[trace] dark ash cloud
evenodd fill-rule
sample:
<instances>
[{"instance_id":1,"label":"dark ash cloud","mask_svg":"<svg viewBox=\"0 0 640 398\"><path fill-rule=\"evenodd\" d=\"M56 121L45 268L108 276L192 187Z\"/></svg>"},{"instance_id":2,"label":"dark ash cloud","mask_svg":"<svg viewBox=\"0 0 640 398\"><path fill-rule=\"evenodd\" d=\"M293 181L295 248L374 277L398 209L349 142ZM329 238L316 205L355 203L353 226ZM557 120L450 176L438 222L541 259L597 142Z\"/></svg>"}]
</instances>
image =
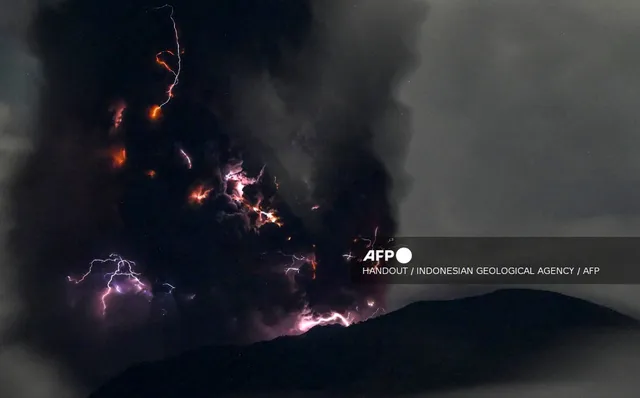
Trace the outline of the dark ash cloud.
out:
<instances>
[{"instance_id":1,"label":"dark ash cloud","mask_svg":"<svg viewBox=\"0 0 640 398\"><path fill-rule=\"evenodd\" d=\"M155 52L171 46L172 37L166 13L152 12L145 3L90 4L80 0L40 9L29 33L30 48L41 64L42 76L31 151L13 177L8 202L14 224L8 241L17 293L25 307L11 337L22 341L41 356L68 366L81 384L98 382L133 360L166 354L188 344L265 338L261 333L299 309L301 296L294 294L283 276L257 280L255 267L226 266L224 254L244 232L242 224L226 220L225 229L217 225L220 202L203 208L200 218L184 205L184 193L196 180L215 180L215 168L228 161L232 153L226 149L230 141L240 147L247 169L254 174L265 161L269 175L277 177L283 189L282 207L302 220L299 228L318 243L320 262L328 265L318 271L318 281L309 286L304 298L320 308L346 308L372 292L352 292L344 283L338 263L342 243L357 234L372 233L377 225L392 234L396 227L397 203L408 183L401 166L409 137L408 109L396 100L397 83L417 62L412 48L427 7L420 1L405 0L392 4L384 1L322 2L236 0L207 3L187 1L173 3L185 53L180 85L161 125L150 125L145 118L147 107L162 98L166 74L152 63ZM123 321L109 319L108 325L92 316L93 304L72 295L65 276L83 271L91 258L105 256L114 250L143 264L148 281L168 280L204 299L191 309L176 299L164 306L177 309L165 321L153 306L118 302ZM123 137L132 166L115 176L104 156L114 137L109 137L110 106L121 99L127 102ZM173 158L177 145L188 148L199 168L186 174ZM157 186L151 188L136 174L153 161L162 161ZM315 218L309 217L309 202L323 205ZM250 239L246 244L255 249L261 246Z\"/></svg>"}]
</instances>

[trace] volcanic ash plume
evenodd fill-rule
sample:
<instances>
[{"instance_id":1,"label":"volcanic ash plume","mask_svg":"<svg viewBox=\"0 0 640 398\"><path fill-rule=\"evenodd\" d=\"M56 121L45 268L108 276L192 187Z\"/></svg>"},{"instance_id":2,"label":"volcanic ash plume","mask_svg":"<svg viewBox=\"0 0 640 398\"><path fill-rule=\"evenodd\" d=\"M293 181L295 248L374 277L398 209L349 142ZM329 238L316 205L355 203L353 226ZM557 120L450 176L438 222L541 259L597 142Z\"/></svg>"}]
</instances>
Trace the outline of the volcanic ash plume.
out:
<instances>
[{"instance_id":1,"label":"volcanic ash plume","mask_svg":"<svg viewBox=\"0 0 640 398\"><path fill-rule=\"evenodd\" d=\"M316 325L337 324L348 326L384 311L383 290L375 286L354 286L348 274L353 246L370 247L395 233L395 209L407 182L400 166L409 139L408 110L395 100L395 87L416 62L411 49L425 10L419 1L278 1L252 0L186 1L154 7L129 1L90 4L77 0L40 12L33 28L33 49L42 61L45 84L41 93L37 146L18 176L11 197L16 226L11 245L12 253L21 259L19 286L31 315L21 327L30 340L73 366L89 381L100 380L131 361L208 343L243 342L305 332Z\"/></svg>"}]
</instances>

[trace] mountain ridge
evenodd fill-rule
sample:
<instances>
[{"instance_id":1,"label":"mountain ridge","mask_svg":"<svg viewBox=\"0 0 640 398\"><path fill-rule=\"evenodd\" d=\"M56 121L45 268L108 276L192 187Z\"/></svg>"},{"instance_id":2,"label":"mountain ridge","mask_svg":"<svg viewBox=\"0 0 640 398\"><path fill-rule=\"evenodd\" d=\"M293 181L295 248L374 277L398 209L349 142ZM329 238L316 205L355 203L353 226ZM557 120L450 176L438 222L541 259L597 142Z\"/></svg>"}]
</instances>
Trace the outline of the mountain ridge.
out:
<instances>
[{"instance_id":1,"label":"mountain ridge","mask_svg":"<svg viewBox=\"0 0 640 398\"><path fill-rule=\"evenodd\" d=\"M503 378L522 378L522 370L544 350L556 346L582 332L606 329L639 329L638 321L607 308L579 299L551 292L509 288L480 296L447 301L416 302L391 313L345 328L338 326L317 327L300 336L287 336L246 346L209 346L186 352L175 357L133 366L98 389L90 398L205 396L242 392L291 391L389 392L406 393L478 384Z\"/></svg>"}]
</instances>

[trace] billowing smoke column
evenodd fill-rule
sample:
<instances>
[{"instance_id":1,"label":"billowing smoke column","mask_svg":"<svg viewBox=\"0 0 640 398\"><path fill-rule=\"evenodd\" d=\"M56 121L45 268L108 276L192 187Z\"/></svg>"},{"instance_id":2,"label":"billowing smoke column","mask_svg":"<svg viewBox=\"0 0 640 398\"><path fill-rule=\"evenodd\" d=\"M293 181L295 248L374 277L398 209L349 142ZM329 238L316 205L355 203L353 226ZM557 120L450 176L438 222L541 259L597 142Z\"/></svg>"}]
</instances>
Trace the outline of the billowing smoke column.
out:
<instances>
[{"instance_id":1,"label":"billowing smoke column","mask_svg":"<svg viewBox=\"0 0 640 398\"><path fill-rule=\"evenodd\" d=\"M383 290L376 286L353 286L348 273L353 246L373 247L379 237L394 235L394 208L405 183L400 164L408 141L407 110L394 100L395 85L414 61L410 46L424 11L419 2L364 0L360 2L283 0L185 1L151 7L131 1L96 3L79 0L41 11L33 28L32 47L43 63L45 81L42 87L38 145L16 180L13 201L16 226L11 245L21 262L23 291L33 315L18 327L38 344L56 351L74 365L100 362L106 371L134 358L211 342L245 342L304 332L319 324L349 325L384 311Z\"/></svg>"}]
</instances>

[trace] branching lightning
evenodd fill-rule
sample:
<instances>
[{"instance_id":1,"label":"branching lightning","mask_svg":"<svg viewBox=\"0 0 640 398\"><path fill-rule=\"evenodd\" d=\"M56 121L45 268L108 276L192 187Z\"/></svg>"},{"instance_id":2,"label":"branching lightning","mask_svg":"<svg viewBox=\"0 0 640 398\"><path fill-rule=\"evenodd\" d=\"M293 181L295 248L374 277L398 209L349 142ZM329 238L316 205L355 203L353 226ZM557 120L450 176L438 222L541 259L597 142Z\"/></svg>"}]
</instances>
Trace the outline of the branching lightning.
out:
<instances>
[{"instance_id":1,"label":"branching lightning","mask_svg":"<svg viewBox=\"0 0 640 398\"><path fill-rule=\"evenodd\" d=\"M68 281L77 284L84 282L93 272L96 265L112 264L115 268L113 271L105 273L103 277L106 279L106 285L100 297L102 309L102 314L105 316L108 308L108 298L113 294L124 294L128 293L139 294L141 293L151 297L151 293L148 289L147 285L140 280L141 273L135 271L136 264L132 261L124 258L118 254L112 253L106 258L102 259L98 258L91 261L88 270L80 278L67 277Z\"/></svg>"},{"instance_id":2,"label":"branching lightning","mask_svg":"<svg viewBox=\"0 0 640 398\"><path fill-rule=\"evenodd\" d=\"M332 312L327 315L317 315L307 308L304 309L299 316L295 326L296 331L299 332L304 333L317 326L338 324L345 327L351 326L355 321L353 314L347 312L347 315L343 315L337 312Z\"/></svg>"},{"instance_id":3,"label":"branching lightning","mask_svg":"<svg viewBox=\"0 0 640 398\"><path fill-rule=\"evenodd\" d=\"M366 244L365 248L370 249L376 247L378 239L379 227L375 227L372 238L367 238L360 236L352 241L354 244L360 242L365 242ZM354 260L358 262L362 262L362 258L357 257L359 256L354 255L352 251L349 251L341 256L348 262ZM380 262L375 262L374 267L380 266ZM386 242L389 243L393 242L393 237Z\"/></svg>"},{"instance_id":4,"label":"branching lightning","mask_svg":"<svg viewBox=\"0 0 640 398\"><path fill-rule=\"evenodd\" d=\"M234 212L244 214L252 223L251 227L255 233L265 224L273 224L280 227L284 225L276 210L269 208L273 205L272 198L265 198L261 192L248 199L244 192L246 187L262 183L266 166L263 166L256 177L250 177L244 169L242 161L232 161L221 169L222 181L222 188L218 185L218 180L201 181L193 186L185 195L187 202L194 206L201 205L213 196L225 196L235 203ZM97 266L109 266L114 267L103 274L105 282L100 294L101 313L106 316L110 297L115 294L129 294L142 295L150 301L153 297L151 290L141 279L141 273L135 270L136 264L115 253L105 258L92 260L86 273L77 278L68 277L69 282L80 284L92 274ZM365 317L358 307L343 313L332 311L321 313L314 312L308 305L295 315L296 322L293 330L288 332L295 334L304 333L316 326L336 324L346 327L370 318L384 311L375 301L367 298L366 305L361 303L365 313L370 315ZM174 78L167 88L165 100L158 105L151 106L148 117L154 121L161 117L163 107L169 104L179 83L182 69L182 50L173 5L166 4L153 10L169 9L175 42L175 49L158 52L155 57L155 62L170 73ZM284 274L289 277L292 283L297 285L296 275L302 271L315 281L318 264L314 245L313 249L304 251L305 255L299 253L293 254L277 253L291 260L284 267ZM115 135L122 127L126 104L121 100L109 109L112 114L112 124L108 134ZM127 162L127 151L123 145L113 145L108 152L114 168L122 168ZM377 245L379 228L375 227L372 238L357 237L353 242L359 242L360 250L365 244L368 249ZM194 166L191 156L176 144L175 148L190 171ZM357 255L350 252L342 256L347 261L361 261ZM176 287L168 283L163 283L165 293L172 294ZM142 170L147 176L154 179L157 175L154 169ZM179 293L188 300L194 300L195 294ZM308 208L315 212L322 207L318 204L314 204ZM273 184L277 191L279 187L279 181L273 176Z\"/></svg>"},{"instance_id":5,"label":"branching lightning","mask_svg":"<svg viewBox=\"0 0 640 398\"><path fill-rule=\"evenodd\" d=\"M180 74L182 69L182 57L183 51L181 48L177 24L174 17L174 9L172 5L166 4L154 9L157 10L168 8L170 9L170 13L169 17L172 23L175 41L175 52L170 50L165 50L157 53L155 59L157 64L158 64L173 75L173 82L168 87L166 93L167 97L161 104L153 106L150 111L149 116L152 120L158 119L161 115L162 108L169 103L174 96L174 89L179 83ZM175 58L177 62L177 66L175 70L162 58L167 54Z\"/></svg>"},{"instance_id":6,"label":"branching lightning","mask_svg":"<svg viewBox=\"0 0 640 398\"><path fill-rule=\"evenodd\" d=\"M282 252L278 252L278 254L291 259L291 262L285 266L284 273L288 275L298 274L303 266L307 265L311 267L312 273L312 279L316 279L317 260L316 262L315 254L304 255L296 254L286 254Z\"/></svg>"},{"instance_id":7,"label":"branching lightning","mask_svg":"<svg viewBox=\"0 0 640 398\"><path fill-rule=\"evenodd\" d=\"M371 239L365 238L360 237L360 240L368 242L366 247L369 248L373 247L376 243L377 240L379 227L376 227L374 231L374 235Z\"/></svg>"},{"instance_id":8,"label":"branching lightning","mask_svg":"<svg viewBox=\"0 0 640 398\"><path fill-rule=\"evenodd\" d=\"M173 293L173 291L177 288L171 284L167 283L163 283L163 286L165 286L169 288L168 294L169 292L169 294Z\"/></svg>"},{"instance_id":9,"label":"branching lightning","mask_svg":"<svg viewBox=\"0 0 640 398\"><path fill-rule=\"evenodd\" d=\"M209 196L213 189L209 188L204 185L197 185L191 192L189 196L189 202L192 204L199 205L203 203Z\"/></svg>"},{"instance_id":10,"label":"branching lightning","mask_svg":"<svg viewBox=\"0 0 640 398\"><path fill-rule=\"evenodd\" d=\"M305 333L316 326L339 325L344 327L348 327L357 323L363 322L385 313L384 309L380 307L375 308L377 304L371 299L367 299L366 306L370 309L376 308L372 313L369 309L369 315L361 315L358 307L355 308L355 312L349 311L343 314L333 311L323 314L319 314L315 313L306 306L297 316L294 328L291 332L295 334Z\"/></svg>"},{"instance_id":11,"label":"branching lightning","mask_svg":"<svg viewBox=\"0 0 640 398\"><path fill-rule=\"evenodd\" d=\"M229 170L223 177L225 184L225 190L232 199L247 211L256 214L257 218L255 222L254 228L258 229L267 224L273 224L279 226L283 225L275 210L267 209L262 206L263 199L259 198L256 204L250 203L244 196L244 187L255 184L260 182L264 174L265 166L262 167L257 177L251 179L242 168L242 162L237 163L229 166Z\"/></svg>"}]
</instances>

